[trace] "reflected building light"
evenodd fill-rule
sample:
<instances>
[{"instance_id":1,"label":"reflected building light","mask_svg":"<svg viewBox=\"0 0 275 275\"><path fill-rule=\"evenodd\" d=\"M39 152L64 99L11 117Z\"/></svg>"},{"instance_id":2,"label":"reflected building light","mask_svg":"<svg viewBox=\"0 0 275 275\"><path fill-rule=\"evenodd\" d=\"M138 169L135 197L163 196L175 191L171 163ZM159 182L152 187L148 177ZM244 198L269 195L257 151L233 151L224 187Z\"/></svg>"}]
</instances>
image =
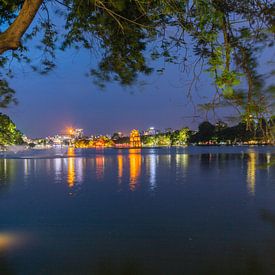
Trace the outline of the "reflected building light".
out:
<instances>
[{"instance_id":1,"label":"reflected building light","mask_svg":"<svg viewBox=\"0 0 275 275\"><path fill-rule=\"evenodd\" d=\"M188 168L189 156L188 154L176 154L176 166L179 167L183 167L185 171Z\"/></svg>"},{"instance_id":2,"label":"reflected building light","mask_svg":"<svg viewBox=\"0 0 275 275\"><path fill-rule=\"evenodd\" d=\"M61 158L57 158L55 159L54 160L54 168L55 176L55 180L59 182L62 180L62 160Z\"/></svg>"},{"instance_id":3,"label":"reflected building light","mask_svg":"<svg viewBox=\"0 0 275 275\"><path fill-rule=\"evenodd\" d=\"M168 154L164 155L160 155L160 162L163 163L168 167L172 166L171 165L171 154Z\"/></svg>"},{"instance_id":4,"label":"reflected building light","mask_svg":"<svg viewBox=\"0 0 275 275\"><path fill-rule=\"evenodd\" d=\"M14 159L1 159L0 157L0 184L5 184L9 182L10 182L10 180L16 176L16 170L17 172L16 165L17 161Z\"/></svg>"},{"instance_id":5,"label":"reflected building light","mask_svg":"<svg viewBox=\"0 0 275 275\"><path fill-rule=\"evenodd\" d=\"M83 158L77 158L76 160L75 158L76 168L76 182L80 184L83 182Z\"/></svg>"},{"instance_id":6,"label":"reflected building light","mask_svg":"<svg viewBox=\"0 0 275 275\"><path fill-rule=\"evenodd\" d=\"M69 187L72 188L74 186L75 182L75 166L74 159L72 158L68 158L68 167L67 182Z\"/></svg>"},{"instance_id":7,"label":"reflected building light","mask_svg":"<svg viewBox=\"0 0 275 275\"><path fill-rule=\"evenodd\" d=\"M68 165L67 182L69 187L72 188L74 186L75 182L75 161L74 157L75 155L74 148L70 147L69 146L67 154L68 156Z\"/></svg>"},{"instance_id":8,"label":"reflected building light","mask_svg":"<svg viewBox=\"0 0 275 275\"><path fill-rule=\"evenodd\" d=\"M24 159L24 178L25 180L28 179L29 175L30 177L31 164L30 159Z\"/></svg>"},{"instance_id":9,"label":"reflected building light","mask_svg":"<svg viewBox=\"0 0 275 275\"><path fill-rule=\"evenodd\" d=\"M32 175L33 173L36 177L37 173L37 168L38 170L37 166L38 167L37 161L38 162L36 158L32 159L31 158L32 168ZM51 171L52 173L52 170Z\"/></svg>"},{"instance_id":10,"label":"reflected building light","mask_svg":"<svg viewBox=\"0 0 275 275\"><path fill-rule=\"evenodd\" d=\"M138 179L139 179L141 167L141 161L142 163L141 154L140 155L141 151L140 149L129 149L129 155L130 173L130 180L129 184L130 188L131 191L135 191Z\"/></svg>"},{"instance_id":11,"label":"reflected building light","mask_svg":"<svg viewBox=\"0 0 275 275\"><path fill-rule=\"evenodd\" d=\"M27 177L28 175L28 160L26 159L24 159L24 177Z\"/></svg>"},{"instance_id":12,"label":"reflected building light","mask_svg":"<svg viewBox=\"0 0 275 275\"><path fill-rule=\"evenodd\" d=\"M4 166L3 164L4 168L4 176L6 179L7 173L7 159L4 159Z\"/></svg>"},{"instance_id":13,"label":"reflected building light","mask_svg":"<svg viewBox=\"0 0 275 275\"><path fill-rule=\"evenodd\" d=\"M68 147L67 154L68 157L75 157L75 149L72 147Z\"/></svg>"},{"instance_id":14,"label":"reflected building light","mask_svg":"<svg viewBox=\"0 0 275 275\"><path fill-rule=\"evenodd\" d=\"M268 152L266 155L267 169L268 175L270 170L271 157L271 153Z\"/></svg>"},{"instance_id":15,"label":"reflected building light","mask_svg":"<svg viewBox=\"0 0 275 275\"><path fill-rule=\"evenodd\" d=\"M211 163L212 159L212 155L213 154L209 153L209 163Z\"/></svg>"},{"instance_id":16,"label":"reflected building light","mask_svg":"<svg viewBox=\"0 0 275 275\"><path fill-rule=\"evenodd\" d=\"M171 164L171 155L170 154L166 156L167 163L170 168Z\"/></svg>"},{"instance_id":17,"label":"reflected building light","mask_svg":"<svg viewBox=\"0 0 275 275\"><path fill-rule=\"evenodd\" d=\"M150 184L150 188L151 190L155 190L156 186L156 172L157 162L157 158L155 154L153 154L149 156L150 162L150 176L149 180Z\"/></svg>"},{"instance_id":18,"label":"reflected building light","mask_svg":"<svg viewBox=\"0 0 275 275\"><path fill-rule=\"evenodd\" d=\"M123 156L119 154L118 156L117 154L118 168L118 179L119 185L122 181L123 173Z\"/></svg>"},{"instance_id":19,"label":"reflected building light","mask_svg":"<svg viewBox=\"0 0 275 275\"><path fill-rule=\"evenodd\" d=\"M267 163L269 165L271 161L271 153L268 152L266 155Z\"/></svg>"},{"instance_id":20,"label":"reflected building light","mask_svg":"<svg viewBox=\"0 0 275 275\"><path fill-rule=\"evenodd\" d=\"M6 182L8 179L8 168L7 159L0 159L0 184L5 183L6 183Z\"/></svg>"},{"instance_id":21,"label":"reflected building light","mask_svg":"<svg viewBox=\"0 0 275 275\"><path fill-rule=\"evenodd\" d=\"M248 191L251 195L255 195L256 176L256 171L257 153L256 155L255 151L249 151L248 154L247 172L247 185Z\"/></svg>"},{"instance_id":22,"label":"reflected building light","mask_svg":"<svg viewBox=\"0 0 275 275\"><path fill-rule=\"evenodd\" d=\"M103 179L104 175L105 163L105 159L103 155L97 155L96 158L96 176L97 180L99 180Z\"/></svg>"},{"instance_id":23,"label":"reflected building light","mask_svg":"<svg viewBox=\"0 0 275 275\"><path fill-rule=\"evenodd\" d=\"M51 174L52 172L52 166L51 168L52 164L51 162L53 161L50 159L46 159L46 168L47 174Z\"/></svg>"}]
</instances>

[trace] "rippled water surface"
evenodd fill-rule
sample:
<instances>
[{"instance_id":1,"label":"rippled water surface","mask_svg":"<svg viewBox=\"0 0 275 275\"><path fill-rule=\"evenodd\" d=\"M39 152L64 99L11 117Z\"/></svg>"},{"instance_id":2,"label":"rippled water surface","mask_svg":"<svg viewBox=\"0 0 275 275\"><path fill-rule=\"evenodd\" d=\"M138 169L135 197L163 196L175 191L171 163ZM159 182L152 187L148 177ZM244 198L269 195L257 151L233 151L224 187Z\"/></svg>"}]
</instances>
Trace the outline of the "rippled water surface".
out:
<instances>
[{"instance_id":1,"label":"rippled water surface","mask_svg":"<svg viewBox=\"0 0 275 275\"><path fill-rule=\"evenodd\" d=\"M86 150L69 148L26 151L0 154L0 274L255 274L275 274L275 166L270 164L274 163L275 147L187 147L183 148L160 149Z\"/></svg>"}]
</instances>

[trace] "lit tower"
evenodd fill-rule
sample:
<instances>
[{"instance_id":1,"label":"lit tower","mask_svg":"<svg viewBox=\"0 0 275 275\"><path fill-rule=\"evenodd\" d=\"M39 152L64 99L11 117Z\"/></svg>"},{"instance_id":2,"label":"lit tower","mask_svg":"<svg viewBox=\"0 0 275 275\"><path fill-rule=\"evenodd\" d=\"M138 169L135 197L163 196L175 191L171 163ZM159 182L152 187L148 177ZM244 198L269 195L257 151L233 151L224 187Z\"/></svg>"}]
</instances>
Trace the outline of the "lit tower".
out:
<instances>
[{"instance_id":1,"label":"lit tower","mask_svg":"<svg viewBox=\"0 0 275 275\"><path fill-rule=\"evenodd\" d=\"M138 130L135 129L131 131L130 138L130 147L134 148L138 148L141 147L141 142L140 135L138 131Z\"/></svg>"}]
</instances>

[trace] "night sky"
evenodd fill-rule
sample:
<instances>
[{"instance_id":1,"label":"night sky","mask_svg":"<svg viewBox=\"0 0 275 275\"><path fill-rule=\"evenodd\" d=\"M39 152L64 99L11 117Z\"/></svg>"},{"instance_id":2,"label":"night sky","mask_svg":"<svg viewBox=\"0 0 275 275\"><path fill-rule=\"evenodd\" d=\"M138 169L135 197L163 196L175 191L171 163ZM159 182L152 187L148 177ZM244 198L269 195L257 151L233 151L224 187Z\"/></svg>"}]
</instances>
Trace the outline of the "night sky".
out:
<instances>
[{"instance_id":1,"label":"night sky","mask_svg":"<svg viewBox=\"0 0 275 275\"><path fill-rule=\"evenodd\" d=\"M10 116L22 132L30 137L43 137L60 133L65 133L66 128L71 127L83 128L86 135L95 134L111 134L118 130L127 133L134 128L144 130L152 126L162 130L170 127L176 129L187 126L195 130L199 123L204 120L205 116L198 117L193 105L186 95L192 78L192 74L181 73L178 65L165 65L159 61L150 65L156 69L165 66L167 71L162 75L155 73L147 77L140 76L138 84L128 88L122 87L117 84L108 84L103 91L93 84L93 80L85 75L91 68L96 66L97 61L96 57L87 52L81 50L77 52L73 50L57 53L57 68L48 75L44 76L34 73L27 65L14 64L15 76L10 82L10 86L16 90L19 105L10 107L2 111ZM209 101L209 95L213 95L214 88L211 84L211 79L207 73L202 73L197 89L193 89L193 103L197 104L202 102ZM219 115L215 120L225 117L232 112L228 110L217 111ZM38 53L32 50L31 54L35 60ZM214 120L212 114L207 117ZM269 53L266 58L269 59Z\"/></svg>"},{"instance_id":2,"label":"night sky","mask_svg":"<svg viewBox=\"0 0 275 275\"><path fill-rule=\"evenodd\" d=\"M10 85L17 91L16 97L19 101L19 105L10 107L4 111L14 120L20 130L30 137L42 137L64 132L67 127L77 127L84 128L86 134L110 134L116 131L129 132L132 128L144 129L154 125L157 129L178 128L185 126L196 128L198 123L202 118L195 120L191 117L196 116L193 105L186 97L186 93L190 84L187 77L181 74L177 65L169 65L163 75L153 74L147 77L140 77L140 83L132 87L126 88L116 84L108 84L104 90L100 90L85 74L95 63L89 53L69 51L57 55L57 68L46 77L32 72L28 66L16 66L16 77L10 81ZM212 87L209 85L210 81L205 74L198 85L198 92L194 92L194 103L203 101L202 97L210 93ZM157 67L161 64L151 64Z\"/></svg>"}]
</instances>

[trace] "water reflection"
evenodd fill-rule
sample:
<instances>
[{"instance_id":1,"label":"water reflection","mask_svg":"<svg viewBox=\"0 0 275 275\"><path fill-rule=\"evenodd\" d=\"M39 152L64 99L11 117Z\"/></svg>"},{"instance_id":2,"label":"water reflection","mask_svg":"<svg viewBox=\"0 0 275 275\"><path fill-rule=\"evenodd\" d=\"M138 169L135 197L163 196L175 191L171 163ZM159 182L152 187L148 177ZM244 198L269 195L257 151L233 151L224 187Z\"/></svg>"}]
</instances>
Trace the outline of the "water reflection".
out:
<instances>
[{"instance_id":1,"label":"water reflection","mask_svg":"<svg viewBox=\"0 0 275 275\"><path fill-rule=\"evenodd\" d=\"M255 196L256 176L259 163L269 174L273 171L268 164L272 163L272 159L273 153L258 154L255 149L247 151L243 156L243 161L240 154L211 154L207 153L192 155L192 163L189 154L183 152L177 151L168 154L154 149L146 151L141 149L130 149L127 151L116 151L112 152L113 158L102 152L95 151L96 155L84 157L77 156L74 148L70 147L67 150L67 158L27 159L20 160L10 159L0 159L0 188L2 187L19 173L21 173L23 178L28 181L33 177L39 176L42 172L51 177L54 182L66 182L69 188L73 188L77 184L84 182L84 178L93 176L91 169L86 167L86 160L93 164L93 171L95 171L95 179L104 182L107 169L114 169L117 176L116 181L121 184L124 177L129 179L129 187L131 191L136 190L137 182L146 181L151 190L156 190L158 183L158 175L164 168L170 177L175 177L177 182L181 181L194 171L194 169L201 170L197 172L211 171L219 173L219 171L229 165L229 168L238 163L243 166L244 172L246 176L245 180L248 192ZM16 169L19 164L22 170ZM143 161L145 170L143 172ZM202 165L197 165L200 161ZM113 174L108 173L108 176Z\"/></svg>"},{"instance_id":2,"label":"water reflection","mask_svg":"<svg viewBox=\"0 0 275 275\"><path fill-rule=\"evenodd\" d=\"M23 241L21 236L11 233L0 233L0 253L7 250L8 249L15 247L21 244L22 242Z\"/></svg>"},{"instance_id":3,"label":"water reflection","mask_svg":"<svg viewBox=\"0 0 275 275\"><path fill-rule=\"evenodd\" d=\"M248 191L251 195L255 195L256 176L256 169L257 155L255 151L252 150L248 152L247 169L247 185Z\"/></svg>"},{"instance_id":4,"label":"water reflection","mask_svg":"<svg viewBox=\"0 0 275 275\"><path fill-rule=\"evenodd\" d=\"M130 190L133 191L137 188L136 187L140 174L141 170L142 157L141 159L141 149L129 149L129 156L130 174L130 183L129 181Z\"/></svg>"},{"instance_id":5,"label":"water reflection","mask_svg":"<svg viewBox=\"0 0 275 275\"><path fill-rule=\"evenodd\" d=\"M74 161L75 153L74 148L70 147L69 146L67 154L68 156L68 165L67 182L69 187L72 188L74 186L75 182L75 159Z\"/></svg>"},{"instance_id":6,"label":"water reflection","mask_svg":"<svg viewBox=\"0 0 275 275\"><path fill-rule=\"evenodd\" d=\"M75 157L75 149L72 147L68 147L67 154L68 157Z\"/></svg>"},{"instance_id":7,"label":"water reflection","mask_svg":"<svg viewBox=\"0 0 275 275\"><path fill-rule=\"evenodd\" d=\"M119 153L117 157L118 167L118 179L119 185L122 181L123 173L123 156L120 154Z\"/></svg>"},{"instance_id":8,"label":"water reflection","mask_svg":"<svg viewBox=\"0 0 275 275\"><path fill-rule=\"evenodd\" d=\"M14 183L7 196L0 195L0 217L2 229L15 229L17 233L26 230L38 235L23 251L11 248L16 244L15 237L0 231L0 274L7 274L8 261L2 261L2 253L12 264L18 274L41 274L41 266L48 268L47 274L67 273L84 274L168 274L174 273L207 274L233 274L251 274L259 269L259 263L271 264L274 257L270 227L263 225L258 216L253 218L256 208L261 207L270 208L272 212L262 211L262 218L275 225L275 219L273 203L275 194L271 183L275 171L270 167L270 177L267 177L267 169L258 170L258 164L270 163L272 155L258 154L256 150L245 153L243 160L240 154L199 154L188 155L183 151L170 152L152 149L111 151L102 153L93 151L80 157L78 149L68 151L68 158L60 158L36 159L37 173L35 173L35 160L0 160L0 178L11 178L16 165ZM64 193L77 193L80 181L86 184L81 196L64 196ZM248 197L246 187L254 194L256 181L260 186L257 190L257 201ZM28 174L29 186L22 185L23 173ZM138 263L128 264L124 262L128 256L133 259L138 259ZM105 262L98 268L96 263L107 258ZM258 259L251 256L252 245ZM251 268L247 273L243 272L249 264ZM116 185L117 180L126 184ZM181 186L179 182L191 182ZM265 258L267 249L271 253ZM253 228L248 235L247 228ZM57 180L61 184L51 184ZM263 274L275 274L270 271ZM97 184L97 179L103 179Z\"/></svg>"},{"instance_id":9,"label":"water reflection","mask_svg":"<svg viewBox=\"0 0 275 275\"><path fill-rule=\"evenodd\" d=\"M105 164L105 159L104 155L97 155L95 161L96 159L96 176L97 180L102 180L104 176Z\"/></svg>"},{"instance_id":10,"label":"water reflection","mask_svg":"<svg viewBox=\"0 0 275 275\"><path fill-rule=\"evenodd\" d=\"M268 152L266 155L266 162L268 174L270 171L270 166L272 157L271 153Z\"/></svg>"},{"instance_id":11,"label":"water reflection","mask_svg":"<svg viewBox=\"0 0 275 275\"><path fill-rule=\"evenodd\" d=\"M20 233L14 232L0 232L0 273L1 275L18 274L12 269L14 265L11 264L7 259L8 259L7 255L13 250L18 250L16 249L20 248L25 245L30 239L28 235Z\"/></svg>"},{"instance_id":12,"label":"water reflection","mask_svg":"<svg viewBox=\"0 0 275 275\"><path fill-rule=\"evenodd\" d=\"M177 167L182 167L185 171L188 167L189 154L188 156L188 154L176 154L176 163Z\"/></svg>"},{"instance_id":13,"label":"water reflection","mask_svg":"<svg viewBox=\"0 0 275 275\"><path fill-rule=\"evenodd\" d=\"M76 177L76 182L79 184L83 182L83 171L85 168L86 163L86 159L84 158L76 158L75 161L75 167L76 175L75 179Z\"/></svg>"},{"instance_id":14,"label":"water reflection","mask_svg":"<svg viewBox=\"0 0 275 275\"><path fill-rule=\"evenodd\" d=\"M164 162L166 167L169 168L171 167L171 154L168 154L161 156L162 161Z\"/></svg>"},{"instance_id":15,"label":"water reflection","mask_svg":"<svg viewBox=\"0 0 275 275\"><path fill-rule=\"evenodd\" d=\"M16 170L16 163L14 160L0 159L0 185L6 184L10 182L15 176Z\"/></svg>"},{"instance_id":16,"label":"water reflection","mask_svg":"<svg viewBox=\"0 0 275 275\"><path fill-rule=\"evenodd\" d=\"M149 178L150 188L152 191L156 189L156 172L157 162L157 158L156 154L151 154L148 156L149 160Z\"/></svg>"},{"instance_id":17,"label":"water reflection","mask_svg":"<svg viewBox=\"0 0 275 275\"><path fill-rule=\"evenodd\" d=\"M75 182L75 163L73 158L68 158L68 168L67 181L68 185L70 188L74 186Z\"/></svg>"},{"instance_id":18,"label":"water reflection","mask_svg":"<svg viewBox=\"0 0 275 275\"><path fill-rule=\"evenodd\" d=\"M55 177L55 181L60 182L62 181L62 168L63 170L62 164L62 160L61 158L58 158L54 159L54 165Z\"/></svg>"},{"instance_id":19,"label":"water reflection","mask_svg":"<svg viewBox=\"0 0 275 275\"><path fill-rule=\"evenodd\" d=\"M30 161L32 160L28 159L24 159L24 177L25 181L28 180L29 177L31 173L31 165Z\"/></svg>"}]
</instances>

